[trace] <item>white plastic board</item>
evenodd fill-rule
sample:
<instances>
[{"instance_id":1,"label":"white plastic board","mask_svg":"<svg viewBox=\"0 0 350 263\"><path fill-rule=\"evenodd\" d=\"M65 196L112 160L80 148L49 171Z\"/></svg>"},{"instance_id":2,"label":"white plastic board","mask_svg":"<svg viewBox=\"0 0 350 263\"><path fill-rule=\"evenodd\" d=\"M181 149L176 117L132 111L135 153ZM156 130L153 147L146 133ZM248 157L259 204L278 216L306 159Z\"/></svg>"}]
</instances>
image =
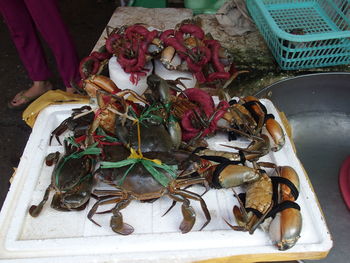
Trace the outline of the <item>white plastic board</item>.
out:
<instances>
[{"instance_id":1,"label":"white plastic board","mask_svg":"<svg viewBox=\"0 0 350 263\"><path fill-rule=\"evenodd\" d=\"M94 219L103 226L98 227L87 219L87 214L94 202L93 198L85 210L77 212L59 212L50 208L50 198L38 218L32 218L27 212L31 205L39 203L49 182L53 167L47 167L44 163L44 159L47 154L58 150L63 152L63 148L54 140L50 147L48 143L51 131L63 120L71 114L71 109L83 105L61 105L47 107L38 117L21 159L17 172L0 214L0 262L74 262L133 262L189 262L197 260L236 255L261 254L327 252L332 248L332 240L316 197L300 163L294 152L290 141L287 136L285 146L278 152L272 153L260 160L271 161L279 165L290 165L296 170L300 178L300 195L297 201L301 208L303 223L301 237L296 245L289 250L282 252L272 245L267 234L258 228L252 236L246 232L232 231L222 219L228 220L231 224L236 225L231 209L237 202L230 189L211 190L203 196L209 209L212 219L205 229L198 231L206 219L197 201L190 201L197 214L197 220L191 232L182 235L178 228L182 219L180 206L176 205L165 217L161 215L168 209L172 202L169 198L163 197L152 203L142 203L135 201L122 211L125 221L135 227L135 232L128 236L122 236L114 233L108 225L111 214L95 215ZM227 150L229 149L218 145L221 143L242 146L247 144L243 142L227 142L225 135L218 135L209 140L210 148ZM274 114L277 120L281 123L278 113L270 101L262 100L270 113ZM193 187L188 190L202 193L203 187Z\"/></svg>"}]
</instances>

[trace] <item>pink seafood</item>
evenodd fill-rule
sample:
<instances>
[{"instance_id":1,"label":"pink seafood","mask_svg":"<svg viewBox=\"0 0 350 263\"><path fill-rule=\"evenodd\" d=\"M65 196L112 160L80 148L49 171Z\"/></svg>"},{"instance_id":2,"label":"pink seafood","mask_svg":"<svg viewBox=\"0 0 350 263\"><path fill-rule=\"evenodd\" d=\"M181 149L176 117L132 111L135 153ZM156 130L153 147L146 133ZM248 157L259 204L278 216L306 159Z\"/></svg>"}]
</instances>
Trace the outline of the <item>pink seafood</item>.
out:
<instances>
[{"instance_id":1,"label":"pink seafood","mask_svg":"<svg viewBox=\"0 0 350 263\"><path fill-rule=\"evenodd\" d=\"M226 80L230 79L231 73L224 67L229 65L225 65L220 61L220 57L219 55L222 50L221 44L216 40L205 39L205 33L199 26L191 23L186 23L179 26L178 30L174 30L170 29L165 31L161 34L160 38L164 43L166 47L172 46L181 59L184 65L187 65L188 70L192 72L200 84L217 81L218 80ZM169 64L168 59L164 62ZM175 69L171 67L168 69Z\"/></svg>"},{"instance_id":2,"label":"pink seafood","mask_svg":"<svg viewBox=\"0 0 350 263\"><path fill-rule=\"evenodd\" d=\"M222 117L225 113L229 106L228 102L222 100L216 107L212 98L209 94L202 90L197 88L192 88L184 91L184 93L190 101L195 103L199 106L193 110L187 110L182 117L181 121L182 135L182 139L185 141L189 141L194 138L199 137L204 137L215 132L217 129L217 123ZM199 118L203 118L203 120L199 120Z\"/></svg>"},{"instance_id":3,"label":"pink seafood","mask_svg":"<svg viewBox=\"0 0 350 263\"><path fill-rule=\"evenodd\" d=\"M117 57L118 62L126 73L131 73L130 80L133 84L137 84L140 77L146 75L146 71L145 66L147 62L147 57L149 57L148 51L148 47L152 42L156 38L158 38L159 32L156 30L150 31L145 27L141 25L133 25L126 28L124 32L119 32L112 34L107 38L106 43L106 48L110 53L114 53Z\"/></svg>"}]
</instances>

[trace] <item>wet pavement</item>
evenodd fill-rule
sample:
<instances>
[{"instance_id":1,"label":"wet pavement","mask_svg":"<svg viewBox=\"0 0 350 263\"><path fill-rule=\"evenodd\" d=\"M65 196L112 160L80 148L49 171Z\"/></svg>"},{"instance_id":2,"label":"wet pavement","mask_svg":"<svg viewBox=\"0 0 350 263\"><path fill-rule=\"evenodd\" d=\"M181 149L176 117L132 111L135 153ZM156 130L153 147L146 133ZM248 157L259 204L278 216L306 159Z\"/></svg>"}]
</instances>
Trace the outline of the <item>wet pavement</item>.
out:
<instances>
[{"instance_id":1,"label":"wet pavement","mask_svg":"<svg viewBox=\"0 0 350 263\"><path fill-rule=\"evenodd\" d=\"M31 82L27 75L26 71L21 62L9 34L7 27L1 17L0 22L0 37L1 41L0 50L0 85L2 94L0 97L0 156L0 208L1 208L9 187L9 180L14 171L14 168L18 166L21 156L29 136L31 132L31 128L22 120L22 111L15 111L7 108L8 101L12 99L15 94L29 86ZM81 58L88 55L91 51L118 4L119 1L109 0L60 0L59 2L63 18L70 30L77 48L80 59ZM56 89L63 89L64 86L57 72L54 58L49 48L44 44L49 65L53 72L53 76L51 80Z\"/></svg>"}]
</instances>

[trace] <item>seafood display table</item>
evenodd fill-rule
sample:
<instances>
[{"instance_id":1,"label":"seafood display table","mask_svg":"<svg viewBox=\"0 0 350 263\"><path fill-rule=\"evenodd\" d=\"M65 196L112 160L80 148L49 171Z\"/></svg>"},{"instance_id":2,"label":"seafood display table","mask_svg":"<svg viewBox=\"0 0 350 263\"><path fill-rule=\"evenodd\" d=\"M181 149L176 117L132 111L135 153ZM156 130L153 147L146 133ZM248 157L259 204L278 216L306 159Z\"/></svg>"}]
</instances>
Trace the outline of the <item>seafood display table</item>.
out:
<instances>
[{"instance_id":1,"label":"seafood display table","mask_svg":"<svg viewBox=\"0 0 350 263\"><path fill-rule=\"evenodd\" d=\"M232 231L223 219L235 225L231 207L238 204L230 189L210 190L203 197L208 206L212 219L205 229L198 231L205 219L198 202L190 202L197 213L197 220L192 231L182 235L178 228L181 218L181 210L178 205L165 216L161 217L171 204L171 199L161 198L152 203L133 202L123 213L125 220L135 227L135 232L128 236L117 235L109 227L110 214L95 215L94 219L100 223L102 227L97 226L87 219L87 214L94 202L90 202L86 210L71 212L61 212L51 209L48 203L36 219L27 214L30 206L39 202L50 180L53 167L49 167L44 164L44 159L47 154L57 151L63 151L63 147L57 143L49 146L50 131L70 115L72 109L83 105L60 105L47 107L39 115L25 149L15 177L0 214L0 262L160 262L190 262L215 258L215 262L224 262L229 259L235 262L291 260L298 259L318 259L326 256L332 246L332 240L316 197L309 180L293 149L291 141L287 137L285 146L279 152L273 152L261 159L262 161L273 162L279 166L286 165L293 166L300 178L300 195L297 201L301 208L303 223L301 237L294 247L286 251L278 251L264 231L258 228L252 236L247 232ZM210 149L223 150L222 143L244 147L247 142L243 141L227 142L225 135L218 134L208 140ZM268 110L281 123L277 110L269 100L261 100ZM203 188L195 186L190 189L201 194Z\"/></svg>"}]
</instances>

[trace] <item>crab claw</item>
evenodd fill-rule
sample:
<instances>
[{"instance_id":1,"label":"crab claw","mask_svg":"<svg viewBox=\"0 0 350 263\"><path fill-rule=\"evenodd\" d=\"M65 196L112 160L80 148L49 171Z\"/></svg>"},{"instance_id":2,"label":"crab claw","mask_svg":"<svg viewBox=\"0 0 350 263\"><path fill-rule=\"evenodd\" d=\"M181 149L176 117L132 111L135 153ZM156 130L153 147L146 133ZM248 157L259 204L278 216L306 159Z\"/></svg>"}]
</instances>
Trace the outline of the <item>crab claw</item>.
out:
<instances>
[{"instance_id":1,"label":"crab claw","mask_svg":"<svg viewBox=\"0 0 350 263\"><path fill-rule=\"evenodd\" d=\"M194 225L195 223L196 217L195 212L193 208L187 204L184 203L182 206L183 221L181 223L179 229L181 230L182 234L184 234L190 231Z\"/></svg>"},{"instance_id":2,"label":"crab claw","mask_svg":"<svg viewBox=\"0 0 350 263\"><path fill-rule=\"evenodd\" d=\"M244 222L247 221L247 217L246 212L241 210L240 207L236 206L234 206L233 211L233 213L238 224L240 225L244 225Z\"/></svg>"},{"instance_id":3,"label":"crab claw","mask_svg":"<svg viewBox=\"0 0 350 263\"><path fill-rule=\"evenodd\" d=\"M265 125L268 132L273 141L273 145L271 148L271 150L275 152L278 151L284 146L285 142L285 135L281 126L275 119L271 118L269 118L268 120L267 118Z\"/></svg>"},{"instance_id":4,"label":"crab claw","mask_svg":"<svg viewBox=\"0 0 350 263\"><path fill-rule=\"evenodd\" d=\"M288 249L294 246L300 237L301 230L302 226L302 219L301 214L299 210L292 208L283 210L282 212L276 214L276 216L270 225L269 230L269 234L272 241L278 248L278 249L283 251Z\"/></svg>"},{"instance_id":5,"label":"crab claw","mask_svg":"<svg viewBox=\"0 0 350 263\"><path fill-rule=\"evenodd\" d=\"M123 222L123 218L121 213L119 212L113 212L113 216L112 216L110 221L110 225L113 231L119 234L124 235L129 235L134 232L134 228L130 225L126 223Z\"/></svg>"}]
</instances>

